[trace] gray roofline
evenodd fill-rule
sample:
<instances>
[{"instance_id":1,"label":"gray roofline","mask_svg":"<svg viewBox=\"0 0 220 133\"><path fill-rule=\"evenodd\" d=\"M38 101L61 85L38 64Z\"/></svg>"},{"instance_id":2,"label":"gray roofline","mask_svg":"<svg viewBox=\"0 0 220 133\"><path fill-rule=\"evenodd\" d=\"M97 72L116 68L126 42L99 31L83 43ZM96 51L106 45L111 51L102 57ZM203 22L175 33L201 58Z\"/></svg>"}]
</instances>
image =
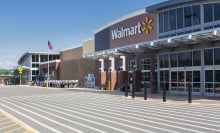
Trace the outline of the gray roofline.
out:
<instances>
[{"instance_id":1,"label":"gray roofline","mask_svg":"<svg viewBox=\"0 0 220 133\"><path fill-rule=\"evenodd\" d=\"M113 25L120 22L133 17L146 13L147 12L143 9L141 10L139 10L129 14L121 17L112 21L113 22L110 22L107 24L94 31L94 35L95 34Z\"/></svg>"},{"instance_id":2,"label":"gray roofline","mask_svg":"<svg viewBox=\"0 0 220 133\"><path fill-rule=\"evenodd\" d=\"M18 65L20 61L25 58L29 56L27 55L36 54L46 55L49 53L47 52L36 52L32 51L28 51L26 52L19 58L18 63ZM60 52L58 52L50 51L49 54L54 54L52 55L56 54L60 54Z\"/></svg>"},{"instance_id":3,"label":"gray roofline","mask_svg":"<svg viewBox=\"0 0 220 133\"><path fill-rule=\"evenodd\" d=\"M77 48L83 47L82 46L82 44L77 44L79 45L75 45L71 47L67 48L61 50L61 52L63 52Z\"/></svg>"},{"instance_id":4,"label":"gray roofline","mask_svg":"<svg viewBox=\"0 0 220 133\"><path fill-rule=\"evenodd\" d=\"M205 1L203 0L170 0L160 3L147 7L146 8L146 12L158 12L158 11L163 9L166 8L173 6L180 5L180 4L184 4L198 1Z\"/></svg>"}]
</instances>

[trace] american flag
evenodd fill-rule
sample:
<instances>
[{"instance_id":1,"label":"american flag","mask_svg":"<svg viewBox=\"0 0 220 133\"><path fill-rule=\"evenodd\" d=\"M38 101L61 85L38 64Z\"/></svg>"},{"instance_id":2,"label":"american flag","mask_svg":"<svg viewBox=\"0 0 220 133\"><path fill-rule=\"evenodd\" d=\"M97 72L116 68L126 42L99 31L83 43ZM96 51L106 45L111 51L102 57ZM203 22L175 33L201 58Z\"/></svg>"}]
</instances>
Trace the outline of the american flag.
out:
<instances>
[{"instance_id":1,"label":"american flag","mask_svg":"<svg viewBox=\"0 0 220 133\"><path fill-rule=\"evenodd\" d=\"M53 50L53 46L48 39L48 49Z\"/></svg>"}]
</instances>

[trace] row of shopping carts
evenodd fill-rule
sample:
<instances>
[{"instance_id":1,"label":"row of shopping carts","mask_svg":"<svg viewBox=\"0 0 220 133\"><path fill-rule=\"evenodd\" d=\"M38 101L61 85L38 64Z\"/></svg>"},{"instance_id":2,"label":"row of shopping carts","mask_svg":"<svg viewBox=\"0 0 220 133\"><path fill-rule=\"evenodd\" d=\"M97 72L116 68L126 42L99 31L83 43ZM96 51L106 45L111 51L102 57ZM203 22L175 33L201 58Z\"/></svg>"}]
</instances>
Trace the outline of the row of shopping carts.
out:
<instances>
[{"instance_id":1,"label":"row of shopping carts","mask_svg":"<svg viewBox=\"0 0 220 133\"><path fill-rule=\"evenodd\" d=\"M42 81L38 83L34 84L34 85L38 86L45 87L48 85L48 87L63 88L71 88L78 87L79 83L79 81L77 80L49 80L47 81Z\"/></svg>"}]
</instances>

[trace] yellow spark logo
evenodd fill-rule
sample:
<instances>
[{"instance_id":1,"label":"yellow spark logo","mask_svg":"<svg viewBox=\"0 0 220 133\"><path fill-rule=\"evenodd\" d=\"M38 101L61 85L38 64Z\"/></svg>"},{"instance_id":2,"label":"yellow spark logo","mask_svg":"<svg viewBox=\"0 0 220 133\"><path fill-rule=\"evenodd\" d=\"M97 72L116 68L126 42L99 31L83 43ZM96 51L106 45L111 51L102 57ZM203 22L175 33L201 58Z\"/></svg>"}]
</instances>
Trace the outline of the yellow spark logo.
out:
<instances>
[{"instance_id":1,"label":"yellow spark logo","mask_svg":"<svg viewBox=\"0 0 220 133\"><path fill-rule=\"evenodd\" d=\"M142 22L142 32L144 32L148 35L151 29L152 31L153 27L152 25L151 25L153 21L151 18L147 17L146 17L145 21Z\"/></svg>"}]
</instances>

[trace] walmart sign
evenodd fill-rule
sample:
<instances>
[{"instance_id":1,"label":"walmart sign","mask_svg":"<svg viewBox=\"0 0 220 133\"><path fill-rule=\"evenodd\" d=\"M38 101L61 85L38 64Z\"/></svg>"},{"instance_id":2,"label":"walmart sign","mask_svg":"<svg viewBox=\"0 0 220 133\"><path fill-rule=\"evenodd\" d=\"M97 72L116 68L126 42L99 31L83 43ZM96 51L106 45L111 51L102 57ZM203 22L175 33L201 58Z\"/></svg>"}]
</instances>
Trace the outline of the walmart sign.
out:
<instances>
[{"instance_id":1,"label":"walmart sign","mask_svg":"<svg viewBox=\"0 0 220 133\"><path fill-rule=\"evenodd\" d=\"M129 27L125 28L123 27L115 29L111 31L112 39L113 40L119 39L121 38L125 38L129 36L132 36L137 34L141 34L142 32L146 32L144 33L149 34L149 30L152 30L153 28L151 24L152 24L153 20L147 17L146 16L146 20L142 22L137 22L136 25Z\"/></svg>"}]
</instances>

